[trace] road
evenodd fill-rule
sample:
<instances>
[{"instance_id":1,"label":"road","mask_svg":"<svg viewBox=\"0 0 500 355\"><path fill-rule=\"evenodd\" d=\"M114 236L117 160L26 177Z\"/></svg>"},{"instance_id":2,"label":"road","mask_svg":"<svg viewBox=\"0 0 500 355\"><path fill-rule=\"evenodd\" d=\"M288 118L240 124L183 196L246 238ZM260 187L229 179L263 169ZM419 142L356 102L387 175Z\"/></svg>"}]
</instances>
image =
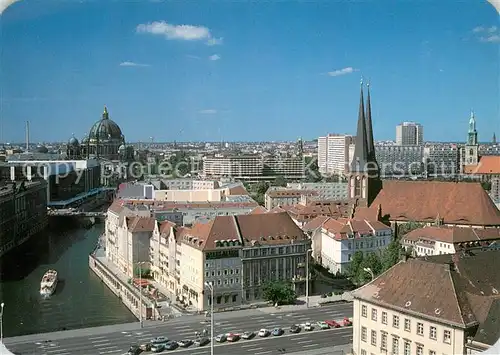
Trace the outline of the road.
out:
<instances>
[{"instance_id":1,"label":"road","mask_svg":"<svg viewBox=\"0 0 500 355\"><path fill-rule=\"evenodd\" d=\"M210 322L202 317L196 316L185 316L172 321L138 329L83 335L66 338L58 336L59 339L51 339L50 334L39 336L35 339L20 342L13 338L4 339L5 344L12 352L27 355L87 355L91 354L100 355L116 355L125 353L131 344L138 344L146 342L157 336L166 336L171 340L193 339L196 332L201 332L204 328L210 333ZM352 304L339 304L324 307L278 312L255 310L241 311L215 314L214 335L231 332L240 333L247 331L257 331L262 328L271 329L275 327L287 328L294 324L299 324L329 319L340 320L344 317L352 317ZM281 337L257 338L249 341L243 340L230 344L216 344L216 354L251 354L260 355L276 353L273 349L286 348L287 352L319 348L330 346L350 343L352 338L352 328L341 328L329 330L315 330L311 333L287 334ZM178 349L171 352L177 354L209 354L209 345L201 348Z\"/></svg>"}]
</instances>

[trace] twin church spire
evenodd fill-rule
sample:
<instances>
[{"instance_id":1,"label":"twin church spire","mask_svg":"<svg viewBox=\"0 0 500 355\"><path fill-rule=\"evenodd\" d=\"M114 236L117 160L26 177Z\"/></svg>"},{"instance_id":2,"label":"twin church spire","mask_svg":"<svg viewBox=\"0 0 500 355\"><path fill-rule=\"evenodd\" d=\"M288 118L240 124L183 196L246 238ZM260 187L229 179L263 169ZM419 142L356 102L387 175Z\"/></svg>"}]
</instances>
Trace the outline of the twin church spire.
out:
<instances>
[{"instance_id":1,"label":"twin church spire","mask_svg":"<svg viewBox=\"0 0 500 355\"><path fill-rule=\"evenodd\" d=\"M368 83L367 87L368 91L367 92L366 111L365 112L364 91L363 82L361 81L359 110L358 115L357 132L355 140L355 146L354 155L351 163L350 172L368 172L368 170L378 169L378 165L376 161L375 152L371 111L370 87Z\"/></svg>"}]
</instances>

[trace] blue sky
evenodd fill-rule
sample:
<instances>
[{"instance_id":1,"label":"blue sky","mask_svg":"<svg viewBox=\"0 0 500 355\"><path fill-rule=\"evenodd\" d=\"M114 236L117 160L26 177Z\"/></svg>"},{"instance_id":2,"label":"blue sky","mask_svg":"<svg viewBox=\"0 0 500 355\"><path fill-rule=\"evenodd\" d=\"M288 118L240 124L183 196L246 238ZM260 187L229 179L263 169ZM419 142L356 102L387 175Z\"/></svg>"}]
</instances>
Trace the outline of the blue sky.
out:
<instances>
[{"instance_id":1,"label":"blue sky","mask_svg":"<svg viewBox=\"0 0 500 355\"><path fill-rule=\"evenodd\" d=\"M154 136L155 141L220 140L293 140L301 136L309 140L328 133L355 133L361 75L371 80L375 140L395 138L395 125L402 121L416 121L424 124L425 140L465 140L470 109L476 110L480 140L489 141L494 131L500 136L500 26L498 14L489 3L475 0L405 1L265 1L123 1L21 0L0 15L2 56L0 69L2 137L4 141L23 141L25 120L30 120L32 141L66 141L73 133L80 139L100 117L104 103L108 106L110 117L120 125L127 141L145 141Z\"/></svg>"}]
</instances>

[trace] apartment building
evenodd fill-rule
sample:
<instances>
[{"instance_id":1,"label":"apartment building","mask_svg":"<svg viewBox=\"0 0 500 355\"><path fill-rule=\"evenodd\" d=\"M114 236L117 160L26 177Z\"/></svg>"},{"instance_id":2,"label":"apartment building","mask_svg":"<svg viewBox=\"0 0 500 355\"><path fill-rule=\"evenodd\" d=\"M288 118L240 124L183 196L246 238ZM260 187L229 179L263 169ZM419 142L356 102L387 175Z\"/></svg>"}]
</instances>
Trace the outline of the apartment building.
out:
<instances>
[{"instance_id":1,"label":"apartment building","mask_svg":"<svg viewBox=\"0 0 500 355\"><path fill-rule=\"evenodd\" d=\"M153 274L156 281L167 286L180 302L187 306L193 306L200 310L209 309L211 304L211 293L204 284L210 281L214 286L214 308L219 309L233 307L246 302L258 301L262 299L262 287L266 282L274 280L293 280L298 292L302 292L304 288L303 265L310 245L306 236L293 222L285 212L280 214L260 214L233 216L221 216L205 223L199 222L190 227L176 227L169 223L162 223L151 239L151 259Z\"/></svg>"},{"instance_id":2,"label":"apartment building","mask_svg":"<svg viewBox=\"0 0 500 355\"><path fill-rule=\"evenodd\" d=\"M404 122L396 126L396 144L405 146L408 145L424 145L423 136L423 125L413 122Z\"/></svg>"},{"instance_id":3,"label":"apartment building","mask_svg":"<svg viewBox=\"0 0 500 355\"><path fill-rule=\"evenodd\" d=\"M304 230L311 231L311 236L313 253L313 257L317 263L321 265L332 273L344 273L348 271L348 267L355 252L360 251L365 254L374 253L380 254L389 244L392 240L392 228L376 220L371 221L341 218L335 219L328 217L320 216L310 222L304 226Z\"/></svg>"},{"instance_id":4,"label":"apartment building","mask_svg":"<svg viewBox=\"0 0 500 355\"><path fill-rule=\"evenodd\" d=\"M413 255L418 256L449 254L453 254L465 250L489 248L500 242L500 229L496 228L489 228L485 229L461 227L437 226L427 226L412 231L402 237L401 243L405 250L411 251Z\"/></svg>"},{"instance_id":5,"label":"apartment building","mask_svg":"<svg viewBox=\"0 0 500 355\"><path fill-rule=\"evenodd\" d=\"M424 171L424 148L420 145L385 145L377 144L375 147L376 159L380 168L380 173L382 177L397 175L421 175Z\"/></svg>"},{"instance_id":6,"label":"apartment building","mask_svg":"<svg viewBox=\"0 0 500 355\"><path fill-rule=\"evenodd\" d=\"M352 212L352 205L345 201L323 200L318 200L314 198L309 198L303 195L299 204L291 205L277 206L268 212L275 213L287 212L295 223L300 227L302 227L319 216L323 216L335 218L347 218Z\"/></svg>"},{"instance_id":7,"label":"apartment building","mask_svg":"<svg viewBox=\"0 0 500 355\"><path fill-rule=\"evenodd\" d=\"M348 195L348 182L327 182L309 183L287 183L287 189L313 191L317 193L317 198L321 200L342 200L347 199Z\"/></svg>"},{"instance_id":8,"label":"apartment building","mask_svg":"<svg viewBox=\"0 0 500 355\"><path fill-rule=\"evenodd\" d=\"M105 232L106 256L107 260L114 264L122 272L130 277L134 277L134 271L138 263L149 262L150 258L149 256L150 242L156 223L155 219L149 216L142 216L138 215L130 216L123 214L117 216L114 212L107 211L111 220L106 222Z\"/></svg>"},{"instance_id":9,"label":"apartment building","mask_svg":"<svg viewBox=\"0 0 500 355\"><path fill-rule=\"evenodd\" d=\"M244 195L248 197L248 193L241 182L233 182L219 185L218 182L215 187L205 188L211 184L202 185L202 184L193 185L194 188L190 189L171 189L155 190L154 195L154 199L158 201L168 201L172 202L179 201L192 202L205 201L216 202L225 201L232 196L240 196Z\"/></svg>"},{"instance_id":10,"label":"apartment building","mask_svg":"<svg viewBox=\"0 0 500 355\"><path fill-rule=\"evenodd\" d=\"M490 195L494 202L499 203L500 203L500 177L496 177L498 178L492 178L491 181L491 186Z\"/></svg>"},{"instance_id":11,"label":"apartment building","mask_svg":"<svg viewBox=\"0 0 500 355\"><path fill-rule=\"evenodd\" d=\"M361 355L386 353L412 355L470 354L486 350L498 340L500 333L497 320L500 315L500 297L497 290L500 289L500 277L497 271L500 267L500 251L483 251L434 256L402 261L374 280L353 292L354 299L353 334L353 353Z\"/></svg>"},{"instance_id":12,"label":"apartment building","mask_svg":"<svg viewBox=\"0 0 500 355\"><path fill-rule=\"evenodd\" d=\"M265 208L269 210L278 206L285 206L297 204L301 201L302 196L315 196L319 195L314 191L289 189L282 187L269 187L264 196Z\"/></svg>"},{"instance_id":13,"label":"apartment building","mask_svg":"<svg viewBox=\"0 0 500 355\"><path fill-rule=\"evenodd\" d=\"M456 144L429 144L424 147L424 163L425 171L428 176L445 175L452 177L459 173L460 155L459 149Z\"/></svg>"},{"instance_id":14,"label":"apartment building","mask_svg":"<svg viewBox=\"0 0 500 355\"><path fill-rule=\"evenodd\" d=\"M349 146L354 143L354 137L350 135L330 134L326 136L318 138L318 164L319 172L324 175L330 175L334 174L341 175L345 174L349 165Z\"/></svg>"},{"instance_id":15,"label":"apartment building","mask_svg":"<svg viewBox=\"0 0 500 355\"><path fill-rule=\"evenodd\" d=\"M47 209L47 184L44 180L34 181L4 181L0 175L0 257L27 241L35 234L45 229L48 224ZM0 171L4 168L0 166Z\"/></svg>"}]
</instances>

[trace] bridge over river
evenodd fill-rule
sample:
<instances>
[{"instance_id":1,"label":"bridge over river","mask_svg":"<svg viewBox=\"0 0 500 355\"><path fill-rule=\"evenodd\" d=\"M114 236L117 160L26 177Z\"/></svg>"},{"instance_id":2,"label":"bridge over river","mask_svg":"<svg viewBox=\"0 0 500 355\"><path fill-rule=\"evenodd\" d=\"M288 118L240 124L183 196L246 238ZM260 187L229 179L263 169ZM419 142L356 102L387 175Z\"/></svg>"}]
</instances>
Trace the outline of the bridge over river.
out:
<instances>
[{"instance_id":1,"label":"bridge over river","mask_svg":"<svg viewBox=\"0 0 500 355\"><path fill-rule=\"evenodd\" d=\"M107 214L107 212L97 211L81 211L70 209L57 209L55 210L50 210L47 212L49 217L50 216L61 216L82 217L86 217L105 218Z\"/></svg>"}]
</instances>

